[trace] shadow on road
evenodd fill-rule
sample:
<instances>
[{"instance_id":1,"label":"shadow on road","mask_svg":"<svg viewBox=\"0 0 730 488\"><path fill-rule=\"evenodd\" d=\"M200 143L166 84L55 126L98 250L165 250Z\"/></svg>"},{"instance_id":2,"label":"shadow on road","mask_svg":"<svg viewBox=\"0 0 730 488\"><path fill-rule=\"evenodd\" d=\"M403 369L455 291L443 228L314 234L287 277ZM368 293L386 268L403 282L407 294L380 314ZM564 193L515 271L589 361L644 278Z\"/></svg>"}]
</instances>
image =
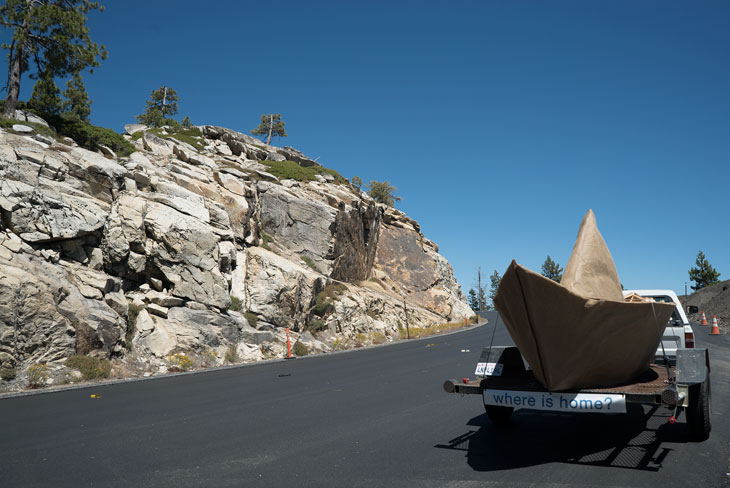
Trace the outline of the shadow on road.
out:
<instances>
[{"instance_id":1,"label":"shadow on road","mask_svg":"<svg viewBox=\"0 0 730 488\"><path fill-rule=\"evenodd\" d=\"M664 462L671 462L670 456L672 449L662 445L666 442L687 442L687 428L684 422L669 424L668 419L672 412L658 407L649 408L630 404L628 414L618 415L550 413L534 411L516 411L508 426L495 426L485 414L472 418L467 425L477 427L435 447L466 452L467 463L476 471L506 470L555 462L632 469L647 471L660 471Z\"/></svg>"}]
</instances>

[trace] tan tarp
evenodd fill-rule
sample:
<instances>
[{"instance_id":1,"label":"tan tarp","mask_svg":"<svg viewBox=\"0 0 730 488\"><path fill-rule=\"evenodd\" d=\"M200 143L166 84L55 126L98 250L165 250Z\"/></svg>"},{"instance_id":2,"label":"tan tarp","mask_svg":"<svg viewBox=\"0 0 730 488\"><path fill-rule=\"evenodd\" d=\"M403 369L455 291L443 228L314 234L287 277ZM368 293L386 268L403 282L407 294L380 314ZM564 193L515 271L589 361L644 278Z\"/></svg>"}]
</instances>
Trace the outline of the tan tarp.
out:
<instances>
[{"instance_id":1,"label":"tan tarp","mask_svg":"<svg viewBox=\"0 0 730 488\"><path fill-rule=\"evenodd\" d=\"M584 218L566 272L568 286L559 284L520 265L513 261L503 276L495 301L495 305L515 343L530 365L537 379L551 391L611 386L629 382L647 369L652 360L674 305L662 303L624 303L617 273L608 249L598 230L591 210Z\"/></svg>"},{"instance_id":2,"label":"tan tarp","mask_svg":"<svg viewBox=\"0 0 730 488\"><path fill-rule=\"evenodd\" d=\"M569 290L578 295L588 298L619 301L623 300L622 289L612 257L608 248L598 229L593 211L589 210L582 220L571 256L566 266L560 283Z\"/></svg>"}]
</instances>

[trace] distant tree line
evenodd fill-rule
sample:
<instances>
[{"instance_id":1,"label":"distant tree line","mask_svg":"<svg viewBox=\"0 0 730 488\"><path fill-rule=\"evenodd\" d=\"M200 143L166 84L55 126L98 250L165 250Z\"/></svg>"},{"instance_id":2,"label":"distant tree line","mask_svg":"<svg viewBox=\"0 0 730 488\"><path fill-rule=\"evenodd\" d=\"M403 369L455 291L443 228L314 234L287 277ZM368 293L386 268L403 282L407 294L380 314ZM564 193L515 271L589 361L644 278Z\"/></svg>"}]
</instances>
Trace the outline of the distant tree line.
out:
<instances>
[{"instance_id":1,"label":"distant tree line","mask_svg":"<svg viewBox=\"0 0 730 488\"><path fill-rule=\"evenodd\" d=\"M489 278L490 286L487 294L485 290L486 280L484 285L482 285L482 278L481 267L478 267L477 273L476 284L475 282L476 290L473 286L467 293L467 301L471 309L476 312L494 309L494 300L502 278L499 272L495 269Z\"/></svg>"}]
</instances>

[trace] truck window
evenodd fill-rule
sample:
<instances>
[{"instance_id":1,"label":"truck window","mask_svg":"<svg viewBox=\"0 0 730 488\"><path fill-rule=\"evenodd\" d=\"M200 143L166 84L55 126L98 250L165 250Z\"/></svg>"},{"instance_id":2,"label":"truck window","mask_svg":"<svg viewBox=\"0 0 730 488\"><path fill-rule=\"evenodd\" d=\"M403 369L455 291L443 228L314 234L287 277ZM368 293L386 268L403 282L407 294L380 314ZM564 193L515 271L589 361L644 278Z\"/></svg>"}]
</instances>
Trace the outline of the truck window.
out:
<instances>
[{"instance_id":1,"label":"truck window","mask_svg":"<svg viewBox=\"0 0 730 488\"><path fill-rule=\"evenodd\" d=\"M668 325L682 325L682 320L677 311L676 306L668 322ZM655 302L662 302L675 304L671 297L667 296L650 296Z\"/></svg>"}]
</instances>

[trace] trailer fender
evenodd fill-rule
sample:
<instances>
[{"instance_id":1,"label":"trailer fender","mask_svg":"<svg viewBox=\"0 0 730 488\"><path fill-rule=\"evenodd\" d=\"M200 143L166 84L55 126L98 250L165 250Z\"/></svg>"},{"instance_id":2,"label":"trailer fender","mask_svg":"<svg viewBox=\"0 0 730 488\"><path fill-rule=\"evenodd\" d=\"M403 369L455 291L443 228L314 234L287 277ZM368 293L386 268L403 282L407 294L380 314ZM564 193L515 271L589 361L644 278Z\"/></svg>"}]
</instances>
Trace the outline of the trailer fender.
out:
<instances>
[{"instance_id":1,"label":"trailer fender","mask_svg":"<svg viewBox=\"0 0 730 488\"><path fill-rule=\"evenodd\" d=\"M696 384L705 382L710 372L709 351L704 348L696 349L677 349L677 359L676 368L677 374L676 378L678 383L687 384Z\"/></svg>"}]
</instances>

